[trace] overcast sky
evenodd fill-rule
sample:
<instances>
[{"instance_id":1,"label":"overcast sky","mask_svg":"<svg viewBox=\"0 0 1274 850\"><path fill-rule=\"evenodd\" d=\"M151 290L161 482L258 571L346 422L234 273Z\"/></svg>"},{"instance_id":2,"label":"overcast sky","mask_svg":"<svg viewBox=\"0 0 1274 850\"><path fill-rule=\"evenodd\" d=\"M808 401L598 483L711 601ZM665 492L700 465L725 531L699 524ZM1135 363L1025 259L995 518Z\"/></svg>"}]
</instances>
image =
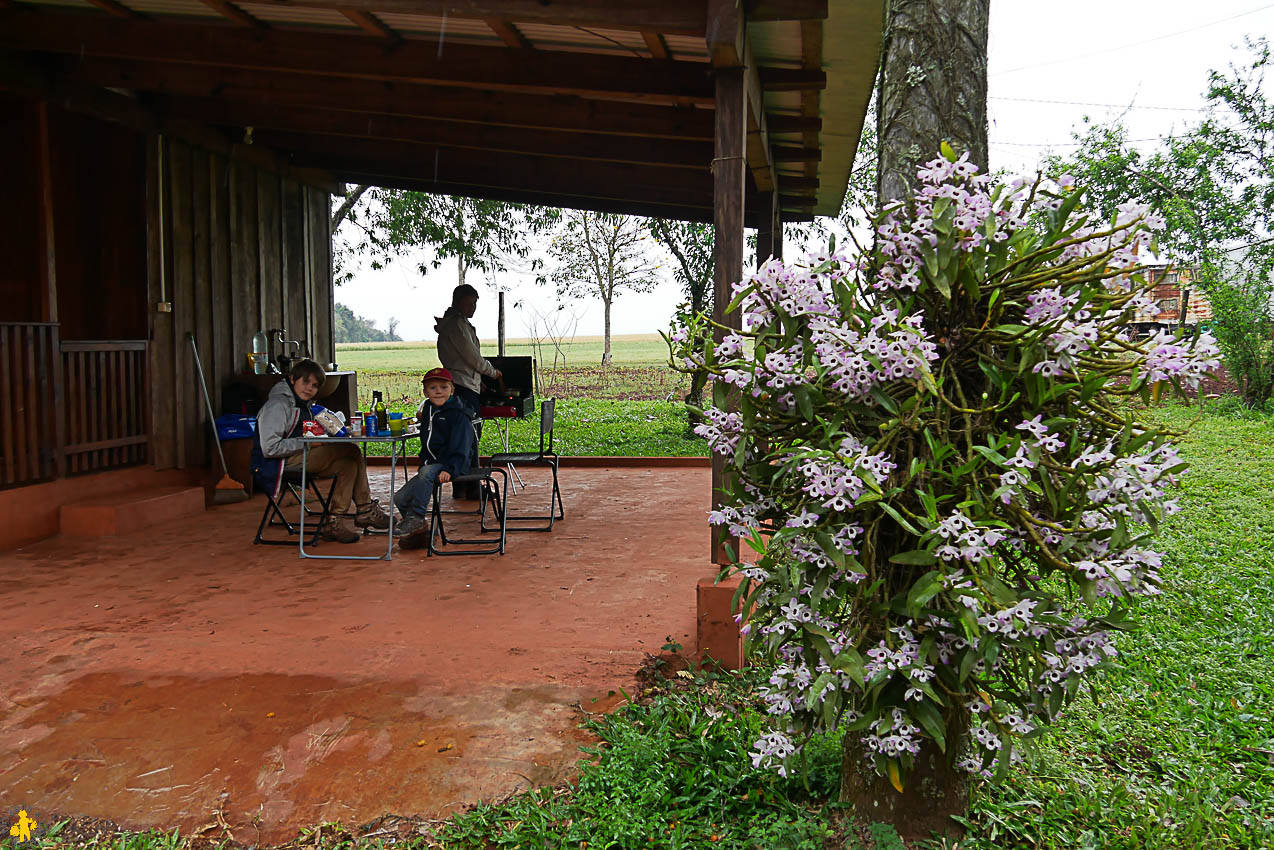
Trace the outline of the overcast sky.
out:
<instances>
[{"instance_id":1,"label":"overcast sky","mask_svg":"<svg viewBox=\"0 0 1274 850\"><path fill-rule=\"evenodd\" d=\"M1274 4L1252 0L1215 0L1205 3L1176 0L1073 0L1063 3L1028 0L992 0L989 51L989 130L991 167L1030 173L1044 154L1073 150L1071 132L1080 129L1085 115L1098 122L1122 115L1137 148L1153 149L1159 139L1199 118L1209 69L1225 70L1231 63L1242 64L1249 54L1242 48L1243 38L1274 33ZM390 317L399 318L399 334L405 339L434 339L433 318L444 310L456 281L453 263L422 277L411 260L399 261L380 272L365 271L336 291L336 299L384 329ZM468 280L483 293L475 323L484 340L496 337L496 288L508 288L507 332L510 338L526 336L530 320L554 312L555 300L551 290L536 288L531 273L504 275L492 282L472 272ZM615 303L613 334L652 333L665 328L680 295L678 286L665 280L651 294L622 294ZM571 302L567 312L578 317L577 334L601 334L601 302Z\"/></svg>"}]
</instances>

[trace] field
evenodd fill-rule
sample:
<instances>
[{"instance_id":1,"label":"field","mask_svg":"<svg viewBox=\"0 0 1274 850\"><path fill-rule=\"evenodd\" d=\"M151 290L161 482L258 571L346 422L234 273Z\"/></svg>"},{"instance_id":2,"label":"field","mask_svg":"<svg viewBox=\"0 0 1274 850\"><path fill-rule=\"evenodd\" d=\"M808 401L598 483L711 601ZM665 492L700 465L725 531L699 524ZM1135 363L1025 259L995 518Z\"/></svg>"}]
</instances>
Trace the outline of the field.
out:
<instances>
[{"instance_id":1,"label":"field","mask_svg":"<svg viewBox=\"0 0 1274 850\"><path fill-rule=\"evenodd\" d=\"M525 340L512 340L506 349L510 355L535 356L539 365L537 398L558 398L555 444L561 455L706 456L706 443L688 433L688 419L681 401L687 386L686 378L666 367L668 347L658 335L616 336L612 341L614 364L606 369L599 366L603 341L598 337L579 337L568 347L565 362L560 355L554 367L552 346L536 346ZM438 365L434 343L360 343L338 345L337 358L342 368L358 369L360 409L370 408L373 391L382 391L388 409L413 414L422 397L420 378L425 371ZM538 417L510 423L510 449L527 451L538 447ZM494 423L487 423L480 448L484 454L503 450ZM495 347L484 345L488 355Z\"/></svg>"},{"instance_id":2,"label":"field","mask_svg":"<svg viewBox=\"0 0 1274 850\"><path fill-rule=\"evenodd\" d=\"M394 343L342 343L337 345L337 360L341 368L359 370L370 369L421 373L438 365L435 342L398 342ZM560 368L585 368L600 365L604 339L599 336L579 336L562 344L559 352L550 341L538 343L528 339L511 339L506 341L506 354L510 356L535 356L542 370L551 370L555 364ZM612 354L616 365L664 365L668 359L668 346L658 334L612 336ZM496 341L483 340L483 350L487 357L497 352Z\"/></svg>"}]
</instances>

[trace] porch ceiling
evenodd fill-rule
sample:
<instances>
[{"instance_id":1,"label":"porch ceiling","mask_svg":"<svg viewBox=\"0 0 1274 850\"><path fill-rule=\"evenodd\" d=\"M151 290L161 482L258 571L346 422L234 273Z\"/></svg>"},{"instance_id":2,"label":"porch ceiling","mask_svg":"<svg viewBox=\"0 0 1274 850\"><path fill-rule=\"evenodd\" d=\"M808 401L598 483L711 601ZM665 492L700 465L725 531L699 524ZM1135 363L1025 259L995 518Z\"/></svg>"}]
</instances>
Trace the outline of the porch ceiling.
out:
<instances>
[{"instance_id":1,"label":"porch ceiling","mask_svg":"<svg viewBox=\"0 0 1274 850\"><path fill-rule=\"evenodd\" d=\"M115 90L162 122L183 121L215 126L231 142L242 142L251 126L253 143L283 151L296 166L323 169L341 180L468 195L708 221L712 220L713 86L706 25L723 0L557 0L298 0L253 4L217 0L0 0L0 85L29 86L33 73L64 101ZM881 30L881 0L748 0L740 60L756 70L749 163L752 189L777 187L786 220L838 212L874 77Z\"/></svg>"}]
</instances>

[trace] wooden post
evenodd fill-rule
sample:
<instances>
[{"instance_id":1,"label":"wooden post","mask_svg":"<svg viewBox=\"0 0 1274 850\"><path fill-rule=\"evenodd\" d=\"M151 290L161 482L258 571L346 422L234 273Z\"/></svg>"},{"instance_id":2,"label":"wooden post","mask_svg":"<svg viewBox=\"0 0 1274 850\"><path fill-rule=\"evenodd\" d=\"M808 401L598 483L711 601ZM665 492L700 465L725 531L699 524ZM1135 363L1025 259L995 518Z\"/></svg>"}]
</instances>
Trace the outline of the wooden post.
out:
<instances>
[{"instance_id":1,"label":"wooden post","mask_svg":"<svg viewBox=\"0 0 1274 850\"><path fill-rule=\"evenodd\" d=\"M739 330L742 316L737 312L726 315L725 308L733 298L732 285L741 279L744 241L745 162L744 151L746 116L744 68L719 68L715 73L715 137L713 166L715 243L714 248L714 319L719 323ZM725 564L731 562L722 545L727 542L738 552L738 539L727 541L724 528L713 528L711 539L711 552L714 563ZM712 462L712 503L714 510L721 505L721 488L726 484L724 461L714 454ZM724 334L719 330L716 335L718 342Z\"/></svg>"},{"instance_id":2,"label":"wooden post","mask_svg":"<svg viewBox=\"0 0 1274 850\"><path fill-rule=\"evenodd\" d=\"M782 259L783 253L782 249L783 233L778 191L762 194L761 199L762 208L759 212L758 222L756 264L758 268L771 258Z\"/></svg>"},{"instance_id":3,"label":"wooden post","mask_svg":"<svg viewBox=\"0 0 1274 850\"><path fill-rule=\"evenodd\" d=\"M40 99L37 106L39 173L39 243L42 284L42 321L53 324L51 331L52 344L43 349L49 357L48 388L52 407L51 414L54 426L53 443L48 461L56 478L64 478L66 473L66 457L64 451L66 436L64 405L64 380L60 338L55 241L54 200L52 181L52 157L48 102ZM44 462L42 458L40 465L42 474Z\"/></svg>"},{"instance_id":4,"label":"wooden post","mask_svg":"<svg viewBox=\"0 0 1274 850\"><path fill-rule=\"evenodd\" d=\"M501 289L498 293L498 353L500 357L504 357L506 352L506 339L505 292Z\"/></svg>"}]
</instances>

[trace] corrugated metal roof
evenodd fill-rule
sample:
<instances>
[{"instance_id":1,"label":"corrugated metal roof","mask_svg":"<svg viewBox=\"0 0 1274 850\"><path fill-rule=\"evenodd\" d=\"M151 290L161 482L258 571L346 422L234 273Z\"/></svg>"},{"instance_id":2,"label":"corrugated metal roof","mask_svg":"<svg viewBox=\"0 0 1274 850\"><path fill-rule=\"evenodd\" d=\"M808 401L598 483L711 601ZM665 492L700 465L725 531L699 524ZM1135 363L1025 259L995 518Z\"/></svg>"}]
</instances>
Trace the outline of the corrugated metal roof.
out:
<instances>
[{"instance_id":1,"label":"corrugated metal roof","mask_svg":"<svg viewBox=\"0 0 1274 850\"><path fill-rule=\"evenodd\" d=\"M485 40L502 43L485 21L468 18L461 18L408 14L384 12L375 16L392 29L404 33L427 33L435 36L444 29L447 37L454 36Z\"/></svg>"},{"instance_id":2,"label":"corrugated metal roof","mask_svg":"<svg viewBox=\"0 0 1274 850\"><path fill-rule=\"evenodd\" d=\"M126 4L129 8L142 14L158 16L168 15L226 20L207 5L197 0L127 0Z\"/></svg>"},{"instance_id":3,"label":"corrugated metal roof","mask_svg":"<svg viewBox=\"0 0 1274 850\"><path fill-rule=\"evenodd\" d=\"M307 26L321 26L362 32L356 25L339 12L331 9L240 2L235 4L245 12L262 21ZM186 2L186 0L126 0L126 2L153 2L158 6Z\"/></svg>"}]
</instances>

